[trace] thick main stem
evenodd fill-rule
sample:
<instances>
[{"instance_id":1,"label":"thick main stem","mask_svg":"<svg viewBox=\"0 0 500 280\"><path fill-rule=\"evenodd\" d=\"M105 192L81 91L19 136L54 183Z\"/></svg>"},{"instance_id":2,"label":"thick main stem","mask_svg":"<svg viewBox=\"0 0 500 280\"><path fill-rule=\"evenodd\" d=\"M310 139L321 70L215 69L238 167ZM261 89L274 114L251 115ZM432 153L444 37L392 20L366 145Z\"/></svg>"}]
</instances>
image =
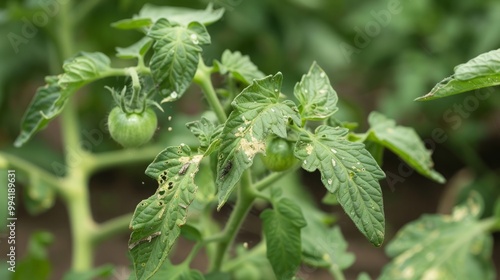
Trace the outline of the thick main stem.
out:
<instances>
[{"instance_id":1,"label":"thick main stem","mask_svg":"<svg viewBox=\"0 0 500 280\"><path fill-rule=\"evenodd\" d=\"M85 271L92 268L93 253L92 246L92 235L96 228L90 209L90 200L87 186L88 174L88 170L86 167L88 153L81 148L80 137L77 115L77 110L73 100L70 100L63 111L61 116L62 128L62 134L65 152L65 161L67 169L66 176L63 181L65 191L63 198L68 208L72 238L72 271ZM71 18L72 14L73 1L67 0L61 4L61 9L58 15L58 23L59 29L58 44L60 60L64 60L72 55L74 51L73 44L74 20Z\"/></svg>"},{"instance_id":2,"label":"thick main stem","mask_svg":"<svg viewBox=\"0 0 500 280\"><path fill-rule=\"evenodd\" d=\"M243 173L238 192L238 200L229 220L224 230L221 241L217 245L215 258L212 264L211 271L220 271L225 256L230 246L234 240L253 203L255 199L255 195L252 189L251 175L248 170Z\"/></svg>"},{"instance_id":3,"label":"thick main stem","mask_svg":"<svg viewBox=\"0 0 500 280\"><path fill-rule=\"evenodd\" d=\"M68 208L72 239L73 248L72 249L72 271L85 271L92 268L93 253L92 236L96 229L96 225L92 217L89 204L89 195L84 174L76 170L65 180L65 184L72 186L71 190L68 195L64 197Z\"/></svg>"}]
</instances>

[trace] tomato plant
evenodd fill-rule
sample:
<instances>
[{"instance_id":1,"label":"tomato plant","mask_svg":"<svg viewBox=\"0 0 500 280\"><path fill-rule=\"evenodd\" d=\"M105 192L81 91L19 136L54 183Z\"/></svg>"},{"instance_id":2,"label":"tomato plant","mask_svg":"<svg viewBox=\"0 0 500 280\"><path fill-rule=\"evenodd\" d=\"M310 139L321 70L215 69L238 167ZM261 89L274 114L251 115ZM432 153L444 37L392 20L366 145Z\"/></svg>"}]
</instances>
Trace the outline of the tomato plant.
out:
<instances>
[{"instance_id":1,"label":"tomato plant","mask_svg":"<svg viewBox=\"0 0 500 280\"><path fill-rule=\"evenodd\" d=\"M126 47L116 47L116 60L102 52L78 52L71 39L78 23L80 6L68 0L59 4L57 48L63 71L46 77L44 86L39 87L22 120L20 133L13 145L22 149L53 120L60 115L65 161L62 172L56 174L7 152L0 152L0 168L5 178L18 168L31 183L26 186L24 199L30 212L39 213L52 207L57 195L68 209L72 239L72 263L64 279L88 279L110 276L111 266L94 267L94 252L100 243L120 233L129 232L128 249L131 265L125 276L134 279L299 279L301 265L323 270L336 279L346 279L345 272L355 261L335 216L320 207L310 194L314 188L301 182L298 171L318 177L324 195L323 203L337 205L370 245L381 247L386 237L386 221L381 180L392 182L401 180L400 176L381 170L385 151L393 152L408 167L430 180L444 184L445 177L435 170L431 153L413 128L401 125L381 112L370 112L364 131L344 118L348 106L341 100L321 62L309 61L300 78L295 79L277 71L265 73L247 56L238 51L223 50L211 61L206 58L212 39L210 26L224 17L227 10L210 4L202 9L144 5L137 15L111 23L112 27L125 34L135 32L135 42ZM491 258L492 232L500 230L500 202L487 217L482 216L485 207L481 196L472 191L450 214L427 215L405 226L385 248L387 255L393 259L381 270L380 279L493 279L495 274ZM136 211L98 223L91 212L88 182L92 174L117 165L150 161L145 172L157 189L142 200L135 197ZM97 152L82 144L82 137L90 134L80 129L77 92L93 95L84 86L106 84L114 103L109 102L110 113L101 115L107 122L107 133L123 147L117 150ZM455 68L455 74L441 82L420 100L428 100L500 84L499 49L481 55ZM185 95L192 88L200 94L203 108L185 125L190 134L167 141L153 139L159 123L173 120L165 111L186 100L192 103L196 99ZM26 257L11 278L49 278L46 248L53 240L49 234L34 234ZM251 242L241 241L237 237L251 211L256 209L261 226L258 239ZM172 258L181 236L193 244L181 260ZM206 256L207 269L193 266L195 258ZM229 218L222 223L212 214L223 210L229 212ZM159 129L170 132L173 128L160 125ZM370 279L364 272L357 279ZM159 119L151 106L159 108Z\"/></svg>"}]
</instances>

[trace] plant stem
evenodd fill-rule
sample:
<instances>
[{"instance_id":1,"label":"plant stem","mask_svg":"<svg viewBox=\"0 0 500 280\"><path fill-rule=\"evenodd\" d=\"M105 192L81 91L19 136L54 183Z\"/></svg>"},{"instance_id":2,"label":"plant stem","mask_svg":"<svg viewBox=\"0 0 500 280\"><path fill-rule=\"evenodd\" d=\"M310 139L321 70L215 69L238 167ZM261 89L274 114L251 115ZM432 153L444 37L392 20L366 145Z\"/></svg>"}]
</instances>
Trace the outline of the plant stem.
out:
<instances>
[{"instance_id":1,"label":"plant stem","mask_svg":"<svg viewBox=\"0 0 500 280\"><path fill-rule=\"evenodd\" d=\"M67 174L62 183L65 187L66 191L62 196L68 208L72 237L72 271L85 271L91 269L93 260L92 235L96 228L90 209L90 200L87 187L88 175L87 171L89 154L81 147L78 121L77 116L77 110L73 99L70 99L62 113L61 119L62 125L62 135L64 147L66 165L68 168ZM59 49L60 59L63 60L69 57L73 54L73 45L74 19L72 9L74 4L72 0L68 0L60 3L61 10L58 14L58 18L59 36L57 36Z\"/></svg>"},{"instance_id":2,"label":"plant stem","mask_svg":"<svg viewBox=\"0 0 500 280\"><path fill-rule=\"evenodd\" d=\"M211 108L215 113L220 123L225 123L227 117L223 107L218 98L213 86L211 79L211 68L205 65L202 58L200 56L200 61L193 81L198 84L201 88Z\"/></svg>"},{"instance_id":3,"label":"plant stem","mask_svg":"<svg viewBox=\"0 0 500 280\"><path fill-rule=\"evenodd\" d=\"M334 279L339 280L345 280L345 277L341 269L335 264L329 268L329 270L333 277L334 275Z\"/></svg>"},{"instance_id":4,"label":"plant stem","mask_svg":"<svg viewBox=\"0 0 500 280\"><path fill-rule=\"evenodd\" d=\"M74 1L70 0L60 2L60 12L57 14L58 18L58 36L55 37L58 41L59 52L61 61L70 57L73 53L74 48L73 45L73 38L72 34L74 30L74 18L72 18L72 12L73 2Z\"/></svg>"},{"instance_id":5,"label":"plant stem","mask_svg":"<svg viewBox=\"0 0 500 280\"><path fill-rule=\"evenodd\" d=\"M190 266L189 265L192 261L197 255L199 251L203 246L206 243L202 242L197 242L193 248L192 248L190 253L189 254L183 262L186 266Z\"/></svg>"},{"instance_id":6,"label":"plant stem","mask_svg":"<svg viewBox=\"0 0 500 280\"><path fill-rule=\"evenodd\" d=\"M92 242L94 246L98 245L100 243L105 240L118 234L128 232L128 228L131 220L132 220L133 214L129 213L124 215L111 219L99 225L99 226L92 236Z\"/></svg>"},{"instance_id":7,"label":"plant stem","mask_svg":"<svg viewBox=\"0 0 500 280\"><path fill-rule=\"evenodd\" d=\"M248 170L243 173L238 192L238 200L222 235L221 241L217 244L215 257L210 270L214 272L220 271L225 256L229 248L236 236L255 199L254 190L253 192L250 172Z\"/></svg>"},{"instance_id":8,"label":"plant stem","mask_svg":"<svg viewBox=\"0 0 500 280\"><path fill-rule=\"evenodd\" d=\"M290 173L295 172L300 168L300 164L298 164L293 167L285 171L281 172L274 172L269 175L263 179L259 181L254 184L254 189L261 191L278 181L285 176Z\"/></svg>"},{"instance_id":9,"label":"plant stem","mask_svg":"<svg viewBox=\"0 0 500 280\"><path fill-rule=\"evenodd\" d=\"M15 155L10 154L2 152L0 152L0 158L5 158L9 163L11 165L24 171L32 176L38 177L39 178L50 185L52 187L59 193L63 196L65 193L65 189L60 180L52 174L29 162Z\"/></svg>"},{"instance_id":10,"label":"plant stem","mask_svg":"<svg viewBox=\"0 0 500 280\"><path fill-rule=\"evenodd\" d=\"M93 172L104 169L108 167L128 164L131 163L144 162L152 159L165 147L162 145L151 145L143 148L133 149L126 149L115 151L96 154L89 156L89 167L88 171Z\"/></svg>"},{"instance_id":11,"label":"plant stem","mask_svg":"<svg viewBox=\"0 0 500 280\"><path fill-rule=\"evenodd\" d=\"M92 217L89 204L89 197L88 190L86 185L87 179L82 169L77 168L73 168L70 176L66 177L64 184L71 187L67 195L63 197L68 208L70 224L71 226L72 242L73 246L72 251L72 271L84 271L89 270L92 266L93 253L92 240L92 236L96 229L96 225Z\"/></svg>"},{"instance_id":12,"label":"plant stem","mask_svg":"<svg viewBox=\"0 0 500 280\"><path fill-rule=\"evenodd\" d=\"M130 100L130 105L129 103L130 108L135 109L137 109L140 92L141 88L139 78L136 69L133 67L129 67L131 68L127 68L127 71L132 80L132 97ZM143 111L146 108L142 108Z\"/></svg>"}]
</instances>

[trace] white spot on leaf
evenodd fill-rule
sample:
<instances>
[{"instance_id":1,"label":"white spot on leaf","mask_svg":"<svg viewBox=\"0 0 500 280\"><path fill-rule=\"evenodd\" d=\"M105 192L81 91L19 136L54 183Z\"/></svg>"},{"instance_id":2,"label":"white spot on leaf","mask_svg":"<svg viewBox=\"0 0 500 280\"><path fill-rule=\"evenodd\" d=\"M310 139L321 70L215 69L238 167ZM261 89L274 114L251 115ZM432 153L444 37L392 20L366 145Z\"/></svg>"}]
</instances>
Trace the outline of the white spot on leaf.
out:
<instances>
[{"instance_id":1,"label":"white spot on leaf","mask_svg":"<svg viewBox=\"0 0 500 280\"><path fill-rule=\"evenodd\" d=\"M199 42L198 38L196 34L192 34L191 33L190 38L194 45L195 43L195 45L199 44Z\"/></svg>"},{"instance_id":2,"label":"white spot on leaf","mask_svg":"<svg viewBox=\"0 0 500 280\"><path fill-rule=\"evenodd\" d=\"M312 145L310 144L309 143L306 147L306 151L308 155L311 155L314 149Z\"/></svg>"},{"instance_id":3,"label":"white spot on leaf","mask_svg":"<svg viewBox=\"0 0 500 280\"><path fill-rule=\"evenodd\" d=\"M256 153L263 152L265 151L265 142L261 141L260 141L254 137L252 137L251 141L249 141L245 138L243 138L240 142L240 147L242 151L243 151L248 158L248 160L252 160Z\"/></svg>"}]
</instances>

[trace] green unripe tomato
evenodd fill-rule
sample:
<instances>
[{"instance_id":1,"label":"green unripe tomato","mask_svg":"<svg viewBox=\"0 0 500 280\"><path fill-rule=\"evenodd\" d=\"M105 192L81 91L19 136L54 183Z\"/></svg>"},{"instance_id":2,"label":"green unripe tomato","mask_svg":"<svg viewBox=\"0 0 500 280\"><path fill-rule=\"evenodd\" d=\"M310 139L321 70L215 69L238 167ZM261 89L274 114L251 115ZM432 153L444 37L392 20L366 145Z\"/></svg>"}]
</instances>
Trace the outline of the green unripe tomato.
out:
<instances>
[{"instance_id":1,"label":"green unripe tomato","mask_svg":"<svg viewBox=\"0 0 500 280\"><path fill-rule=\"evenodd\" d=\"M131 148L140 146L150 141L157 127L157 117L153 109L147 108L141 113L126 113L118 106L112 109L108 117L108 127L111 137L117 142L125 148Z\"/></svg>"},{"instance_id":2,"label":"green unripe tomato","mask_svg":"<svg viewBox=\"0 0 500 280\"><path fill-rule=\"evenodd\" d=\"M297 161L293 153L293 143L286 140L282 138L274 138L267 141L266 146L266 156L263 156L262 159L264 164L269 170L278 172L286 170L292 167Z\"/></svg>"}]
</instances>

